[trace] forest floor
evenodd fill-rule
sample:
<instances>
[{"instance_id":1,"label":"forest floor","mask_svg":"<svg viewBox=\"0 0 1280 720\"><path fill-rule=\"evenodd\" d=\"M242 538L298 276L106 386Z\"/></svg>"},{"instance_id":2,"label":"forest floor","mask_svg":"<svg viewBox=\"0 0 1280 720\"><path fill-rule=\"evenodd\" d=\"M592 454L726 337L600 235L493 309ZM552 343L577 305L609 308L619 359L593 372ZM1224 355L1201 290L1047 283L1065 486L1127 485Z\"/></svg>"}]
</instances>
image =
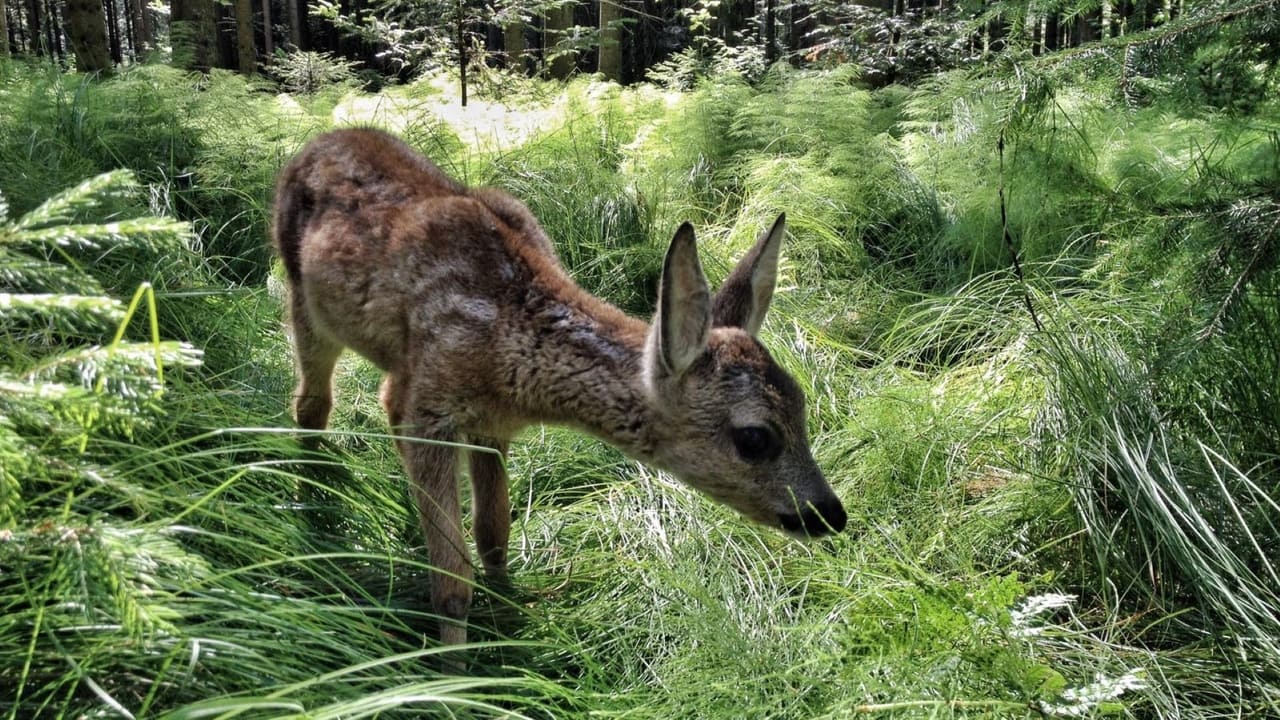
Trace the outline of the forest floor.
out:
<instances>
[{"instance_id":1,"label":"forest floor","mask_svg":"<svg viewBox=\"0 0 1280 720\"><path fill-rule=\"evenodd\" d=\"M1280 288L1274 262L1280 214L1280 99L1230 117L1194 98L1134 103L1106 79L1078 74L942 75L917 88L863 89L852 69L773 73L754 84L726 75L684 92L590 82L482 85L463 109L448 78L366 93L343 88L305 97L274 96L230 74L198 78L146 65L101 82L0 64L0 195L0 565L0 688L0 716L25 717L305 718L414 717L641 718L1270 717L1280 701L1278 502ZM315 451L295 439L288 414L294 382L277 265L266 247L274 175L316 132L347 123L389 127L461 179L504 188L531 207L579 284L634 315L650 316L663 255L678 223L691 220L713 285L781 210L789 221L778 290L760 338L806 393L813 454L850 512L848 532L810 544L761 528L583 434L552 427L528 429L511 448L513 591L478 588L469 648L439 648L431 639L428 562L379 401L377 369L353 356L340 363L332 430Z\"/></svg>"}]
</instances>

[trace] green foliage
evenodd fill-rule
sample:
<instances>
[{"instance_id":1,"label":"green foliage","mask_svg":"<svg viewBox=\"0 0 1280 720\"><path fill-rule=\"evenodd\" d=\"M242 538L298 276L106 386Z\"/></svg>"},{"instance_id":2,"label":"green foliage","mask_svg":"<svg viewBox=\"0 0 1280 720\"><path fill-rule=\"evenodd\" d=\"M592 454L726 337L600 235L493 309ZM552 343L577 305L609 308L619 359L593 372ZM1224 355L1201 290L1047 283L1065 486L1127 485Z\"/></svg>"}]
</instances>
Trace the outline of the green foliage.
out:
<instances>
[{"instance_id":1,"label":"green foliage","mask_svg":"<svg viewBox=\"0 0 1280 720\"><path fill-rule=\"evenodd\" d=\"M660 99L640 97L625 105L613 90L591 95L571 90L567 99L564 124L496 159L491 167L492 183L524 199L550 236L556 239L562 262L582 286L633 313L643 313L651 308L666 242L674 227L655 225L660 199L629 183L617 173L625 158L625 146L634 140L638 122L658 112Z\"/></svg>"},{"instance_id":2,"label":"green foliage","mask_svg":"<svg viewBox=\"0 0 1280 720\"><path fill-rule=\"evenodd\" d=\"M0 88L19 120L0 116L0 177L34 177L38 159L71 186L113 162L147 181L146 212L124 173L101 178L51 200L23 184L0 220L0 683L21 690L0 700L6 716L254 716L771 717L1222 717L1225 712L1266 716L1280 691L1275 560L1279 426L1276 249L1280 155L1271 97L1232 107L1188 91L1177 106L1135 101L1113 75L1084 80L1082 68L1109 67L1110 44L1088 57L1027 61L869 93L850 69L808 74L775 67L755 87L732 75L707 77L687 94L586 83L521 87L530 126L457 110L431 82L370 96L272 97L229 75L199 81L147 67L92 86L25 71ZM278 285L261 256L272 173L329 116L393 127L468 183L502 185L533 208L579 281L638 315L649 314L662 250L679 220L694 219L705 265L715 281L781 210L791 231L764 342L808 394L813 451L850 512L850 532L817 544L799 544L743 520L578 432L531 429L512 446L514 584L509 596L480 588L469 650L439 649L429 640L428 569L377 398L378 370L354 357L340 363L334 423L317 452L303 451L286 425L293 380ZM163 161L97 109L138 107L138 136L166 148ZM199 245L181 223L150 216L166 208L194 217ZM1187 80L1187 67L1149 77L1169 88ZM440 657L468 659L463 677L441 672ZM212 240L243 251L234 270ZM1254 54L1254 73L1269 83L1264 55ZM219 273L253 279L228 291Z\"/></svg>"},{"instance_id":3,"label":"green foliage","mask_svg":"<svg viewBox=\"0 0 1280 720\"><path fill-rule=\"evenodd\" d=\"M26 212L59 189L107 171L127 167L153 188L152 209L193 222L205 253L229 281L261 281L269 259L266 243L269 199L275 170L306 133L326 127L327 118L312 118L296 103L284 104L262 93L237 74L215 72L206 76L188 75L164 66L139 65L105 81L48 72L22 73L0 87L0 102L7 110L0 122L0 188L18 213Z\"/></svg>"},{"instance_id":4,"label":"green foliage","mask_svg":"<svg viewBox=\"0 0 1280 720\"><path fill-rule=\"evenodd\" d=\"M280 52L271 61L271 73L286 92L297 94L308 95L330 88L335 85L348 85L354 82L356 63L335 58L329 53L299 50L288 52Z\"/></svg>"}]
</instances>

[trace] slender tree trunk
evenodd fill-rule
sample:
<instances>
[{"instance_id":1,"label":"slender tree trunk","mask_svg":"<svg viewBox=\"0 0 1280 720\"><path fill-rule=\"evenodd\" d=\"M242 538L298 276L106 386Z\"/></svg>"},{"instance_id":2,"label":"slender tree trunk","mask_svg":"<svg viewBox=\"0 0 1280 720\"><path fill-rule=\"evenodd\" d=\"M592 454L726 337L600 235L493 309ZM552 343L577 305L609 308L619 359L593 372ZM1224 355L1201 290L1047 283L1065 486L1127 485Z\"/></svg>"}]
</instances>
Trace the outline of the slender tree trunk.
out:
<instances>
[{"instance_id":1,"label":"slender tree trunk","mask_svg":"<svg viewBox=\"0 0 1280 720\"><path fill-rule=\"evenodd\" d=\"M289 30L289 43L296 49L304 49L304 27L305 19L300 11L300 4L302 0L284 0L287 9Z\"/></svg>"},{"instance_id":2,"label":"slender tree trunk","mask_svg":"<svg viewBox=\"0 0 1280 720\"><path fill-rule=\"evenodd\" d=\"M466 31L466 13L463 3L459 2L457 8L457 20L456 25L460 82L460 99L462 108L468 105L468 84L467 73L469 60L468 55Z\"/></svg>"},{"instance_id":3,"label":"slender tree trunk","mask_svg":"<svg viewBox=\"0 0 1280 720\"><path fill-rule=\"evenodd\" d=\"M37 0L27 0L26 7L27 7L28 25L31 36L31 49L36 56L47 54L48 49L43 40L41 3Z\"/></svg>"},{"instance_id":4,"label":"slender tree trunk","mask_svg":"<svg viewBox=\"0 0 1280 720\"><path fill-rule=\"evenodd\" d=\"M807 3L795 0L790 5L787 11L787 37L786 44L788 51L789 61L794 65L799 65L802 59L802 51L808 44L806 40L813 32L815 20L814 14Z\"/></svg>"},{"instance_id":5,"label":"slender tree trunk","mask_svg":"<svg viewBox=\"0 0 1280 720\"><path fill-rule=\"evenodd\" d=\"M110 55L114 64L118 65L123 63L123 52L119 29L119 10L116 0L104 0L104 8L106 12L106 26Z\"/></svg>"},{"instance_id":6,"label":"slender tree trunk","mask_svg":"<svg viewBox=\"0 0 1280 720\"><path fill-rule=\"evenodd\" d=\"M503 49L506 60L506 65L509 70L521 73L525 72L524 58L525 52L524 24L519 18L506 23L503 27Z\"/></svg>"},{"instance_id":7,"label":"slender tree trunk","mask_svg":"<svg viewBox=\"0 0 1280 720\"><path fill-rule=\"evenodd\" d=\"M622 49L620 21L623 15L623 8L618 4L621 0L599 0L599 29L598 72L608 81L621 82Z\"/></svg>"},{"instance_id":8,"label":"slender tree trunk","mask_svg":"<svg viewBox=\"0 0 1280 720\"><path fill-rule=\"evenodd\" d=\"M6 57L10 55L10 45L9 30L7 20L7 6L5 0L0 0L0 57Z\"/></svg>"},{"instance_id":9,"label":"slender tree trunk","mask_svg":"<svg viewBox=\"0 0 1280 720\"><path fill-rule=\"evenodd\" d=\"M766 0L764 18L763 39L766 65L772 65L777 59L776 32L776 19L775 0Z\"/></svg>"},{"instance_id":10,"label":"slender tree trunk","mask_svg":"<svg viewBox=\"0 0 1280 720\"><path fill-rule=\"evenodd\" d=\"M102 72L107 74L112 68L111 59L108 49L107 32L104 16L105 12L102 0L67 0L66 5L67 32L75 57L77 71L88 73Z\"/></svg>"},{"instance_id":11,"label":"slender tree trunk","mask_svg":"<svg viewBox=\"0 0 1280 720\"><path fill-rule=\"evenodd\" d=\"M65 34L59 31L63 24L66 14L61 12L58 3L54 0L46 0L46 21L44 25L45 32L50 50L60 63L65 63L67 53L63 40Z\"/></svg>"},{"instance_id":12,"label":"slender tree trunk","mask_svg":"<svg viewBox=\"0 0 1280 720\"><path fill-rule=\"evenodd\" d=\"M563 50L559 45L567 30L573 26L573 12L574 8L572 3L566 3L550 9L544 14L544 52L555 54L548 65L550 75L554 78L563 80L569 78L575 67L574 56L570 53Z\"/></svg>"},{"instance_id":13,"label":"slender tree trunk","mask_svg":"<svg viewBox=\"0 0 1280 720\"><path fill-rule=\"evenodd\" d=\"M213 0L171 0L171 29L174 64L185 69L206 72L215 65L217 32Z\"/></svg>"},{"instance_id":14,"label":"slender tree trunk","mask_svg":"<svg viewBox=\"0 0 1280 720\"><path fill-rule=\"evenodd\" d=\"M1076 18L1072 26L1071 39L1072 46L1078 46L1092 41L1097 38L1097 34L1092 22L1091 14L1087 13L1080 13Z\"/></svg>"},{"instance_id":15,"label":"slender tree trunk","mask_svg":"<svg viewBox=\"0 0 1280 720\"><path fill-rule=\"evenodd\" d=\"M235 0L234 12L236 28L237 50L237 67L240 73L247 76L253 75L256 71L256 51L253 21L253 3L249 0Z\"/></svg>"},{"instance_id":16,"label":"slender tree trunk","mask_svg":"<svg viewBox=\"0 0 1280 720\"><path fill-rule=\"evenodd\" d=\"M151 49L153 44L153 32L148 11L144 0L128 0L128 8L134 31L134 47L137 54L142 55Z\"/></svg>"},{"instance_id":17,"label":"slender tree trunk","mask_svg":"<svg viewBox=\"0 0 1280 720\"><path fill-rule=\"evenodd\" d=\"M273 25L271 10L271 0L262 0L262 5L264 36L264 42L263 49L264 55L269 61L274 52Z\"/></svg>"},{"instance_id":18,"label":"slender tree trunk","mask_svg":"<svg viewBox=\"0 0 1280 720\"><path fill-rule=\"evenodd\" d=\"M1059 17L1057 13L1049 13L1045 20L1044 41L1044 48L1048 53L1059 49L1060 29Z\"/></svg>"}]
</instances>

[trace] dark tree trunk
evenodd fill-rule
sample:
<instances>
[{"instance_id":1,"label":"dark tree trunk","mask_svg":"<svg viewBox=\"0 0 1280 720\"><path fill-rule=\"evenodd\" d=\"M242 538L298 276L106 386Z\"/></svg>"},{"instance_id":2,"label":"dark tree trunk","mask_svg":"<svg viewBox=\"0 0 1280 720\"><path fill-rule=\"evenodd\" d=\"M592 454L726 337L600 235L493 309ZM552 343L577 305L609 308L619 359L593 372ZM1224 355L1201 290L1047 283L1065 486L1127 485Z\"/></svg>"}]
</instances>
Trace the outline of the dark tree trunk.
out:
<instances>
[{"instance_id":1,"label":"dark tree trunk","mask_svg":"<svg viewBox=\"0 0 1280 720\"><path fill-rule=\"evenodd\" d=\"M215 55L214 66L219 68L237 70L239 66L238 49L236 38L236 21L234 7L219 0L215 0L215 26L217 30L215 41Z\"/></svg>"},{"instance_id":2,"label":"dark tree trunk","mask_svg":"<svg viewBox=\"0 0 1280 720\"><path fill-rule=\"evenodd\" d=\"M1051 13L1046 17L1044 36L1044 49L1049 52L1058 50L1060 46L1059 40L1060 34L1059 15L1056 13Z\"/></svg>"},{"instance_id":3,"label":"dark tree trunk","mask_svg":"<svg viewBox=\"0 0 1280 720\"><path fill-rule=\"evenodd\" d=\"M58 30L63 26L64 14L55 0L46 0L47 21L44 23L45 31L48 41L50 50L59 62L65 63L67 52L64 43L64 34Z\"/></svg>"},{"instance_id":4,"label":"dark tree trunk","mask_svg":"<svg viewBox=\"0 0 1280 720\"><path fill-rule=\"evenodd\" d=\"M171 9L171 30L173 49L173 60L175 65L185 69L206 72L215 66L217 29L215 21L215 9L213 0L172 0Z\"/></svg>"},{"instance_id":5,"label":"dark tree trunk","mask_svg":"<svg viewBox=\"0 0 1280 720\"><path fill-rule=\"evenodd\" d=\"M107 73L113 68L108 48L107 31L104 16L103 0L66 0L66 17L67 33L75 55L76 69L81 72L90 73L100 72Z\"/></svg>"},{"instance_id":6,"label":"dark tree trunk","mask_svg":"<svg viewBox=\"0 0 1280 720\"><path fill-rule=\"evenodd\" d=\"M790 62L798 66L802 59L803 50L811 46L811 40L816 28L817 17L808 4L801 2L793 2L789 10L789 32L787 45L790 55Z\"/></svg>"},{"instance_id":7,"label":"dark tree trunk","mask_svg":"<svg viewBox=\"0 0 1280 720\"><path fill-rule=\"evenodd\" d=\"M149 12L146 7L144 0L128 0L128 9L133 31L134 50L137 55L142 55L152 47L153 41L153 33L150 20Z\"/></svg>"},{"instance_id":8,"label":"dark tree trunk","mask_svg":"<svg viewBox=\"0 0 1280 720\"><path fill-rule=\"evenodd\" d=\"M523 74L526 70L524 62L525 50L524 24L520 19L515 19L502 26L502 43L506 66L509 70Z\"/></svg>"},{"instance_id":9,"label":"dark tree trunk","mask_svg":"<svg viewBox=\"0 0 1280 720\"><path fill-rule=\"evenodd\" d=\"M284 0L287 9L289 29L289 40L295 49L308 49L307 29L306 25L307 19L300 6L305 0Z\"/></svg>"},{"instance_id":10,"label":"dark tree trunk","mask_svg":"<svg viewBox=\"0 0 1280 720\"><path fill-rule=\"evenodd\" d=\"M468 84L467 73L469 61L467 43L467 22L465 6L460 1L457 7L456 29L460 84L460 99L462 108L468 105Z\"/></svg>"},{"instance_id":11,"label":"dark tree trunk","mask_svg":"<svg viewBox=\"0 0 1280 720\"><path fill-rule=\"evenodd\" d=\"M240 73L247 76L253 75L257 69L256 48L254 39L253 4L251 0L235 0L234 10L237 46L237 68Z\"/></svg>"},{"instance_id":12,"label":"dark tree trunk","mask_svg":"<svg viewBox=\"0 0 1280 720\"><path fill-rule=\"evenodd\" d=\"M28 28L31 40L31 45L30 50L37 56L45 54L48 50L47 46L43 43L41 5L39 0L27 0L26 5L28 20Z\"/></svg>"},{"instance_id":13,"label":"dark tree trunk","mask_svg":"<svg viewBox=\"0 0 1280 720\"><path fill-rule=\"evenodd\" d=\"M7 18L8 10L5 0L0 0L0 57L6 57L10 55L10 33Z\"/></svg>"},{"instance_id":14,"label":"dark tree trunk","mask_svg":"<svg viewBox=\"0 0 1280 720\"><path fill-rule=\"evenodd\" d=\"M1071 47L1075 47L1096 39L1096 33L1093 26L1093 19L1087 14L1083 13L1076 16L1069 28L1069 42Z\"/></svg>"},{"instance_id":15,"label":"dark tree trunk","mask_svg":"<svg viewBox=\"0 0 1280 720\"><path fill-rule=\"evenodd\" d=\"M771 66L777 59L776 32L776 21L775 0L766 0L764 18L763 38L766 64Z\"/></svg>"},{"instance_id":16,"label":"dark tree trunk","mask_svg":"<svg viewBox=\"0 0 1280 720\"><path fill-rule=\"evenodd\" d=\"M262 0L261 4L263 16L263 49L264 57L269 61L274 52L273 23L271 11L271 0Z\"/></svg>"},{"instance_id":17,"label":"dark tree trunk","mask_svg":"<svg viewBox=\"0 0 1280 720\"><path fill-rule=\"evenodd\" d=\"M116 0L104 0L104 8L106 12L106 26L110 55L114 64L118 65L123 63L123 57L122 46L119 29L119 10Z\"/></svg>"}]
</instances>

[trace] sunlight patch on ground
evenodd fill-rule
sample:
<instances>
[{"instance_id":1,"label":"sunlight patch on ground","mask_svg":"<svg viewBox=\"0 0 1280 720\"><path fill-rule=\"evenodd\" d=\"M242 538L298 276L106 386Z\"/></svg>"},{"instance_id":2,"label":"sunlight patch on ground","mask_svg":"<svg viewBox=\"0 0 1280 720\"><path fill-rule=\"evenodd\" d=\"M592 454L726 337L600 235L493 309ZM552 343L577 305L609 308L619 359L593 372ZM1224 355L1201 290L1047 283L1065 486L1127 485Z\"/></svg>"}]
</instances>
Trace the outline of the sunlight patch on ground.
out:
<instances>
[{"instance_id":1,"label":"sunlight patch on ground","mask_svg":"<svg viewBox=\"0 0 1280 720\"><path fill-rule=\"evenodd\" d=\"M336 126L373 124L401 134L411 126L436 120L445 122L461 141L474 148L490 151L503 151L520 145L535 135L556 128L563 120L564 109L558 102L545 107L514 109L497 102L470 97L467 106L463 107L454 81L441 77L425 81L442 92L425 98L406 98L384 93L375 96L354 94L343 99L333 110L333 120Z\"/></svg>"}]
</instances>

